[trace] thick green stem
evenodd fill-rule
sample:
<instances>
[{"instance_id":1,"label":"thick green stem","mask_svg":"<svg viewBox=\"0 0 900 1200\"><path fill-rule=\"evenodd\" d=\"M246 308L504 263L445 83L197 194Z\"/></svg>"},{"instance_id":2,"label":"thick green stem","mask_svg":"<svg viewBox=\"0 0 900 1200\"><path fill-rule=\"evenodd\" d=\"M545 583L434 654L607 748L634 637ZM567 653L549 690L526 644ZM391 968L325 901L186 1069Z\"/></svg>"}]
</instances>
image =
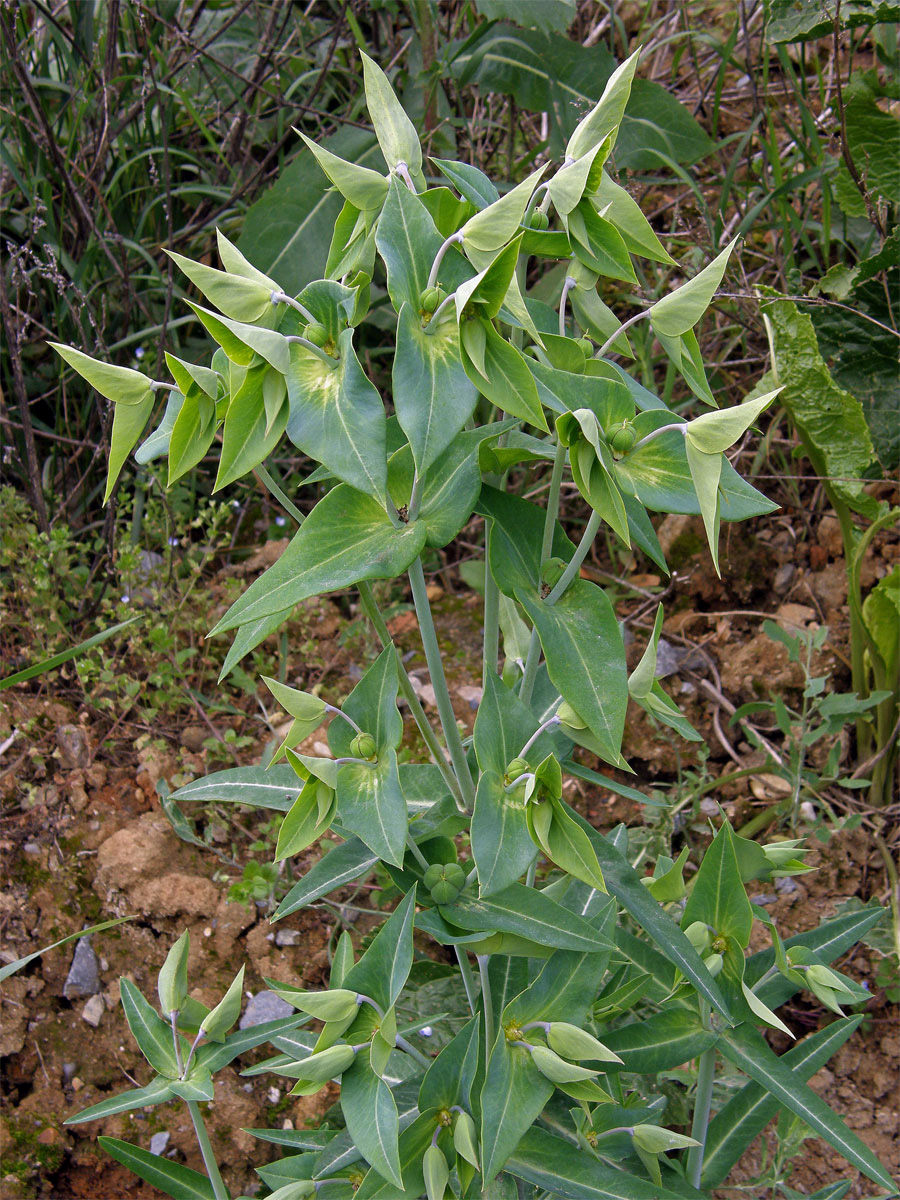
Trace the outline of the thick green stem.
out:
<instances>
[{"instance_id":1,"label":"thick green stem","mask_svg":"<svg viewBox=\"0 0 900 1200\"><path fill-rule=\"evenodd\" d=\"M551 556L555 529L559 508L561 484L566 460L566 447L558 443L553 461L542 540L541 565ZM520 697L525 704L530 704L540 660L540 644L537 630L533 628L526 659L523 677L519 692Z\"/></svg>"},{"instance_id":2,"label":"thick green stem","mask_svg":"<svg viewBox=\"0 0 900 1200\"><path fill-rule=\"evenodd\" d=\"M481 992L484 1017L486 1055L489 1055L493 1046L495 1030L494 1025L493 1002L489 978L489 969L490 955L477 955L481 985Z\"/></svg>"},{"instance_id":3,"label":"thick green stem","mask_svg":"<svg viewBox=\"0 0 900 1200\"><path fill-rule=\"evenodd\" d=\"M473 1015L477 1014L478 995L473 973L464 947L457 945L454 948L459 965L470 1010Z\"/></svg>"},{"instance_id":4,"label":"thick green stem","mask_svg":"<svg viewBox=\"0 0 900 1200\"><path fill-rule=\"evenodd\" d=\"M462 806L462 792L438 739L424 711L378 606L368 583L362 582L358 586L361 603L366 615L371 622L383 647L393 646L398 669L400 691L406 700L421 735L435 763L440 770L443 778L458 804Z\"/></svg>"},{"instance_id":5,"label":"thick green stem","mask_svg":"<svg viewBox=\"0 0 900 1200\"><path fill-rule=\"evenodd\" d=\"M406 1053L413 1057L418 1064L427 1070L432 1064L432 1060L423 1054L407 1040L398 1034L396 1037L396 1045Z\"/></svg>"},{"instance_id":6,"label":"thick green stem","mask_svg":"<svg viewBox=\"0 0 900 1200\"><path fill-rule=\"evenodd\" d=\"M699 1189L700 1185L710 1113L716 1062L716 1050L714 1045L700 1056L691 1133L692 1138L700 1144L689 1149L686 1166L688 1182L694 1187ZM708 1026L709 1018L709 1004L701 999L701 1016L704 1026Z\"/></svg>"},{"instance_id":7,"label":"thick green stem","mask_svg":"<svg viewBox=\"0 0 900 1200\"><path fill-rule=\"evenodd\" d=\"M199 1105L197 1101L186 1101L187 1105L194 1127L198 1143L204 1163L216 1200L230 1200L229 1193L225 1186L221 1176Z\"/></svg>"},{"instance_id":8,"label":"thick green stem","mask_svg":"<svg viewBox=\"0 0 900 1200\"><path fill-rule=\"evenodd\" d=\"M470 812L474 805L475 789L456 721L443 667L442 659L427 593L421 558L417 558L410 566L408 572L425 655L441 723L451 762L465 802Z\"/></svg>"},{"instance_id":9,"label":"thick green stem","mask_svg":"<svg viewBox=\"0 0 900 1200\"><path fill-rule=\"evenodd\" d=\"M555 586L547 597L545 602L549 605L555 604L565 592L572 580L579 572L583 562L589 552L601 522L601 517L597 512L592 510L591 515L578 545L572 558Z\"/></svg>"},{"instance_id":10,"label":"thick green stem","mask_svg":"<svg viewBox=\"0 0 900 1200\"><path fill-rule=\"evenodd\" d=\"M485 542L485 570L483 638L483 686L487 686L487 677L489 673L496 673L499 655L499 588L490 568L490 551L493 534L493 521L488 521Z\"/></svg>"}]
</instances>

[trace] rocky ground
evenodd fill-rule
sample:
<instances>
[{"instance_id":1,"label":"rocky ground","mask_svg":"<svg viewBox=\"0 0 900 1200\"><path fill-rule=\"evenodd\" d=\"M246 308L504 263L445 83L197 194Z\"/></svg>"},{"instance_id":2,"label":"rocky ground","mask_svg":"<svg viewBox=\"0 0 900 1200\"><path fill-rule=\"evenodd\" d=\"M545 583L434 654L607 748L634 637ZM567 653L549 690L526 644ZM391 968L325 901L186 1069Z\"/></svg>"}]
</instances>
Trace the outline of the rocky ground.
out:
<instances>
[{"instance_id":1,"label":"rocky ground","mask_svg":"<svg viewBox=\"0 0 900 1200\"><path fill-rule=\"evenodd\" d=\"M150 1072L131 1041L119 1004L119 978L129 977L150 997L167 947L184 928L191 932L190 974L199 1000L215 1001L244 962L249 1016L274 1013L264 976L316 987L324 981L339 916L333 908L312 908L271 926L265 904L227 899L248 858L270 862L273 842L258 814L203 812L196 826L208 850L180 841L160 806L156 783L176 784L206 772L204 744L211 730L192 707L184 718L162 723L154 736L96 714L74 688L52 688L41 678L3 694L0 743L27 724L30 734L7 745L0 761L0 849L5 885L0 901L2 952L8 962L87 925L119 914L132 920L85 943L70 944L37 960L0 988L3 1170L0 1192L4 1198L119 1200L160 1195L109 1160L96 1146L97 1133L119 1136L199 1168L188 1114L172 1105L110 1118L100 1124L63 1128L64 1118L114 1092L146 1082ZM828 512L806 525L783 512L749 526L726 529L722 582L710 572L696 523L681 517L664 521L660 535L678 573L666 599L667 687L707 739L708 755L653 732L640 712L629 721L625 750L641 789L664 789L678 807L674 828L702 850L708 816L722 806L738 827L784 797L784 786L730 718L734 706L775 693L796 701L803 674L760 629L766 615L792 630L826 623L830 632L815 667L841 689L848 688L847 611L839 529ZM883 960L876 950L860 945L840 966L872 990L864 1024L813 1084L888 1165L898 1166L898 1013L885 994ZM846 793L838 818L852 825L824 841L813 832L815 873L786 882L763 899L785 936L813 926L847 904L887 898L887 882L875 835L896 851L898 805L878 814L866 810L859 793ZM209 1117L215 1148L229 1184L247 1190L271 1150L244 1130L315 1122L336 1098L331 1088L311 1099L287 1098L282 1079L221 1073ZM471 667L481 601L447 571L432 586L459 717L471 723L480 692ZM341 639L347 613L326 599L305 617L303 680L324 679L339 697L358 677L367 647L358 639ZM625 819L651 849L670 831L649 808L579 784L572 798L600 829ZM811 1139L794 1155L791 1185L806 1193L853 1172L825 1145ZM616 584L638 656L655 609L656 577L635 572ZM238 751L241 762L256 761L267 734L250 704L235 704L235 714L215 718L215 727L251 740ZM428 704L432 700L411 612L401 610L391 625ZM781 1014L798 1033L813 1030L831 1018L807 995ZM867 584L890 570L900 549L896 535L885 533L865 567ZM757 1148L744 1157L735 1177L749 1195L770 1195L755 1179L763 1161ZM588 568L604 584L619 570L607 561ZM749 766L754 772L717 788L714 779ZM865 1182L854 1182L849 1198L869 1196ZM378 903L377 884L366 885L367 904Z\"/></svg>"}]
</instances>

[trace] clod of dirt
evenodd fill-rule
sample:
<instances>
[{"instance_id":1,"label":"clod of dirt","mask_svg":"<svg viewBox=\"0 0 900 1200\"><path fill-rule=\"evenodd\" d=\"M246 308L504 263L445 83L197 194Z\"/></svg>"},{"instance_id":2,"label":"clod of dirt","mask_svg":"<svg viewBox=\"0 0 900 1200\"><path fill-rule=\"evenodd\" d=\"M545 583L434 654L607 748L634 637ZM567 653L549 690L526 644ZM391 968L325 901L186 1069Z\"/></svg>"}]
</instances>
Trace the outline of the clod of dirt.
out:
<instances>
[{"instance_id":1,"label":"clod of dirt","mask_svg":"<svg viewBox=\"0 0 900 1200\"><path fill-rule=\"evenodd\" d=\"M72 962L63 989L63 995L67 998L94 996L102 990L99 972L99 964L89 938L82 938L76 944Z\"/></svg>"},{"instance_id":2,"label":"clod of dirt","mask_svg":"<svg viewBox=\"0 0 900 1200\"><path fill-rule=\"evenodd\" d=\"M84 1007L81 1014L83 1020L94 1028L98 1027L105 1011L105 1004L102 995L92 995Z\"/></svg>"},{"instance_id":3,"label":"clod of dirt","mask_svg":"<svg viewBox=\"0 0 900 1200\"><path fill-rule=\"evenodd\" d=\"M80 726L71 724L64 724L57 727L56 732L56 738L60 764L64 769L82 769L88 767L91 755L90 741L86 730Z\"/></svg>"},{"instance_id":4,"label":"clod of dirt","mask_svg":"<svg viewBox=\"0 0 900 1200\"><path fill-rule=\"evenodd\" d=\"M140 883L131 890L130 897L133 904L142 912L152 917L170 917L181 914L199 917L209 915L219 903L220 894L215 885L207 877L174 872Z\"/></svg>"}]
</instances>

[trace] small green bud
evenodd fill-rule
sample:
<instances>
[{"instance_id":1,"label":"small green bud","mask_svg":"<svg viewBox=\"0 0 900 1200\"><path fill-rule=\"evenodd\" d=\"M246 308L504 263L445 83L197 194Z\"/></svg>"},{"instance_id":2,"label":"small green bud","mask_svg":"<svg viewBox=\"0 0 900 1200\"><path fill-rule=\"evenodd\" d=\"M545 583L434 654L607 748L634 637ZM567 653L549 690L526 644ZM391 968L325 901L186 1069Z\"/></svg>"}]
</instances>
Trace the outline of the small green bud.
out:
<instances>
[{"instance_id":1,"label":"small green bud","mask_svg":"<svg viewBox=\"0 0 900 1200\"><path fill-rule=\"evenodd\" d=\"M320 992L290 993L289 1001L293 1006L317 1019L327 1022L334 1021L343 1021L358 1011L357 993L347 989L332 989Z\"/></svg>"},{"instance_id":2,"label":"small green bud","mask_svg":"<svg viewBox=\"0 0 900 1200\"><path fill-rule=\"evenodd\" d=\"M547 1037L551 1048L559 1054L571 1059L604 1061L622 1063L620 1058L589 1033L573 1025L563 1022L551 1022Z\"/></svg>"},{"instance_id":3,"label":"small green bud","mask_svg":"<svg viewBox=\"0 0 900 1200\"><path fill-rule=\"evenodd\" d=\"M341 1074L351 1066L355 1059L355 1052L352 1046L345 1044L338 1044L311 1055L297 1064L297 1069L302 1071L302 1080L312 1083L324 1083Z\"/></svg>"},{"instance_id":4,"label":"small green bud","mask_svg":"<svg viewBox=\"0 0 900 1200\"><path fill-rule=\"evenodd\" d=\"M547 230L549 226L549 215L537 206L533 211L530 218L530 228L535 230L542 231Z\"/></svg>"},{"instance_id":5,"label":"small green bud","mask_svg":"<svg viewBox=\"0 0 900 1200\"><path fill-rule=\"evenodd\" d=\"M638 1124L633 1127L632 1135L634 1144L648 1154L660 1154L672 1149L694 1146L701 1144L694 1139L657 1126L645 1124Z\"/></svg>"},{"instance_id":6,"label":"small green bud","mask_svg":"<svg viewBox=\"0 0 900 1200\"><path fill-rule=\"evenodd\" d=\"M530 770L528 762L523 758L517 757L510 761L506 768L505 775L507 781L511 783Z\"/></svg>"},{"instance_id":7,"label":"small green bud","mask_svg":"<svg viewBox=\"0 0 900 1200\"><path fill-rule=\"evenodd\" d=\"M578 345L583 351L586 357L592 357L594 350L594 345L587 337L581 337L575 340Z\"/></svg>"},{"instance_id":8,"label":"small green bud","mask_svg":"<svg viewBox=\"0 0 900 1200\"><path fill-rule=\"evenodd\" d=\"M468 1112L463 1111L458 1114L453 1133L454 1147L458 1155L477 1169L480 1169L477 1151L477 1138L475 1122Z\"/></svg>"},{"instance_id":9,"label":"small green bud","mask_svg":"<svg viewBox=\"0 0 900 1200\"><path fill-rule=\"evenodd\" d=\"M708 956L704 959L704 963L711 976L716 977L721 971L724 964L724 960L721 953L716 952Z\"/></svg>"},{"instance_id":10,"label":"small green bud","mask_svg":"<svg viewBox=\"0 0 900 1200\"><path fill-rule=\"evenodd\" d=\"M436 1145L432 1143L426 1150L423 1156L422 1164L427 1200L443 1200L449 1178L449 1169L443 1151Z\"/></svg>"},{"instance_id":11,"label":"small green bud","mask_svg":"<svg viewBox=\"0 0 900 1200\"><path fill-rule=\"evenodd\" d=\"M547 560L543 565L541 569L541 579L544 584L552 588L558 582L564 571L567 565L563 559L558 557L554 557Z\"/></svg>"},{"instance_id":12,"label":"small green bud","mask_svg":"<svg viewBox=\"0 0 900 1200\"><path fill-rule=\"evenodd\" d=\"M636 432L632 424L626 421L618 428L607 434L607 441L614 453L618 455L627 454L633 447L637 438Z\"/></svg>"},{"instance_id":13,"label":"small green bud","mask_svg":"<svg viewBox=\"0 0 900 1200\"><path fill-rule=\"evenodd\" d=\"M562 725L577 731L587 728L586 723L568 702L563 701L557 710L556 714L559 718Z\"/></svg>"},{"instance_id":14,"label":"small green bud","mask_svg":"<svg viewBox=\"0 0 900 1200\"><path fill-rule=\"evenodd\" d=\"M303 336L310 342L320 348L324 347L329 339L329 334L324 325L317 323L311 323L306 328Z\"/></svg>"},{"instance_id":15,"label":"small green bud","mask_svg":"<svg viewBox=\"0 0 900 1200\"><path fill-rule=\"evenodd\" d=\"M550 1049L536 1044L531 1051L533 1062L542 1075L554 1083L568 1083L595 1077L600 1071L577 1066L564 1060Z\"/></svg>"},{"instance_id":16,"label":"small green bud","mask_svg":"<svg viewBox=\"0 0 900 1200\"><path fill-rule=\"evenodd\" d=\"M377 756L377 748L375 740L371 734L364 732L354 737L350 745L350 751L353 756L365 759L369 761L374 761Z\"/></svg>"},{"instance_id":17,"label":"small green bud","mask_svg":"<svg viewBox=\"0 0 900 1200\"><path fill-rule=\"evenodd\" d=\"M707 925L703 922L699 921L695 921L684 931L686 936L693 946L696 951L701 955L709 949L711 940L709 931Z\"/></svg>"},{"instance_id":18,"label":"small green bud","mask_svg":"<svg viewBox=\"0 0 900 1200\"><path fill-rule=\"evenodd\" d=\"M712 939L710 947L715 954L724 954L728 948L728 941L726 937L720 934L718 934Z\"/></svg>"}]
</instances>

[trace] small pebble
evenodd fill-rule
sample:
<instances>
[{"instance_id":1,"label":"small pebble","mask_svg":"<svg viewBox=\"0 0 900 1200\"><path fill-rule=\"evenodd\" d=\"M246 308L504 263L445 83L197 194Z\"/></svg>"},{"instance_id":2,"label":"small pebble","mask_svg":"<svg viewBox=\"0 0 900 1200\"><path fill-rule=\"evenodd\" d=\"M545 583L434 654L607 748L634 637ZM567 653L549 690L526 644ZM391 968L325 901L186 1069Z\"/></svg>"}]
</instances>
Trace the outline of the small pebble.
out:
<instances>
[{"instance_id":1,"label":"small pebble","mask_svg":"<svg viewBox=\"0 0 900 1200\"><path fill-rule=\"evenodd\" d=\"M775 879L775 885L776 891L783 895L789 895L798 891L798 885L792 877L786 876Z\"/></svg>"},{"instance_id":2,"label":"small pebble","mask_svg":"<svg viewBox=\"0 0 900 1200\"><path fill-rule=\"evenodd\" d=\"M90 997L82 1010L81 1016L84 1021L95 1028L99 1025L105 1011L105 1004L102 995L97 994Z\"/></svg>"},{"instance_id":3,"label":"small pebble","mask_svg":"<svg viewBox=\"0 0 900 1200\"><path fill-rule=\"evenodd\" d=\"M300 930L280 929L275 934L275 944L279 947L288 947L296 945L300 942L301 938Z\"/></svg>"},{"instance_id":4,"label":"small pebble","mask_svg":"<svg viewBox=\"0 0 900 1200\"><path fill-rule=\"evenodd\" d=\"M238 1025L242 1029L291 1016L294 1012L293 1007L272 991L264 990L252 996Z\"/></svg>"},{"instance_id":5,"label":"small pebble","mask_svg":"<svg viewBox=\"0 0 900 1200\"><path fill-rule=\"evenodd\" d=\"M71 965L63 989L64 998L71 999L75 997L94 996L102 990L99 975L99 964L89 938L82 938L77 941Z\"/></svg>"},{"instance_id":6,"label":"small pebble","mask_svg":"<svg viewBox=\"0 0 900 1200\"><path fill-rule=\"evenodd\" d=\"M279 1088L275 1087L270 1087L267 1092L268 1101L272 1104L277 1104L281 1098L281 1092Z\"/></svg>"},{"instance_id":7,"label":"small pebble","mask_svg":"<svg viewBox=\"0 0 900 1200\"><path fill-rule=\"evenodd\" d=\"M160 1156L164 1154L170 1139L170 1133L166 1130L153 1134L150 1140L150 1153Z\"/></svg>"},{"instance_id":8,"label":"small pebble","mask_svg":"<svg viewBox=\"0 0 900 1200\"><path fill-rule=\"evenodd\" d=\"M84 1087L84 1083L78 1076L74 1076L71 1081L71 1084L73 1091L78 1092Z\"/></svg>"}]
</instances>

